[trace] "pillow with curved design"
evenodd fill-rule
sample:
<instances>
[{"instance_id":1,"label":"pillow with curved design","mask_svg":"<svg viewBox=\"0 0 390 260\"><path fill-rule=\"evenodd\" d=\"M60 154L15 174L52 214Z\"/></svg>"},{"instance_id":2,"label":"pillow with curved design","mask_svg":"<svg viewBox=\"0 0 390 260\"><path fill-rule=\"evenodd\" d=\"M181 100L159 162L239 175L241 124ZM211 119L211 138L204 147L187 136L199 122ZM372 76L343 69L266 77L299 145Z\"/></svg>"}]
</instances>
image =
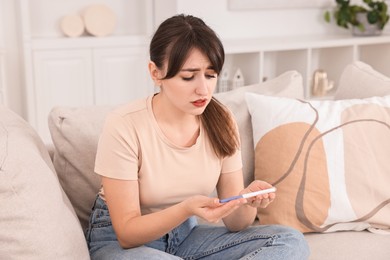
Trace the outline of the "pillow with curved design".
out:
<instances>
[{"instance_id":1,"label":"pillow with curved design","mask_svg":"<svg viewBox=\"0 0 390 260\"><path fill-rule=\"evenodd\" d=\"M361 99L339 100L322 100L306 101L247 93L246 100L252 118L255 152L255 178L265 180L277 187L277 198L265 209L258 209L259 224L282 224L291 226L303 232L328 232L342 230L355 230L388 231L390 227L390 190L388 186L390 182L390 166L389 162L390 146L390 96Z\"/></svg>"}]
</instances>

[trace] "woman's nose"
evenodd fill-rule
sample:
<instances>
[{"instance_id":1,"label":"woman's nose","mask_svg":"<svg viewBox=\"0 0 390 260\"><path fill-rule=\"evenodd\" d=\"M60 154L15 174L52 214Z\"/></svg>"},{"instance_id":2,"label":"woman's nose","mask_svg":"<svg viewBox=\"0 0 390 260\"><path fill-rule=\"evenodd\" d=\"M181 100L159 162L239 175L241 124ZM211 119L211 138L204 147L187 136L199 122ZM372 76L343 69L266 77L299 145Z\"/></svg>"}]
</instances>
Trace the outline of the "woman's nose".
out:
<instances>
[{"instance_id":1,"label":"woman's nose","mask_svg":"<svg viewBox=\"0 0 390 260\"><path fill-rule=\"evenodd\" d=\"M207 79L202 77L198 83L196 89L196 94L201 95L207 95L208 93L208 84Z\"/></svg>"}]
</instances>

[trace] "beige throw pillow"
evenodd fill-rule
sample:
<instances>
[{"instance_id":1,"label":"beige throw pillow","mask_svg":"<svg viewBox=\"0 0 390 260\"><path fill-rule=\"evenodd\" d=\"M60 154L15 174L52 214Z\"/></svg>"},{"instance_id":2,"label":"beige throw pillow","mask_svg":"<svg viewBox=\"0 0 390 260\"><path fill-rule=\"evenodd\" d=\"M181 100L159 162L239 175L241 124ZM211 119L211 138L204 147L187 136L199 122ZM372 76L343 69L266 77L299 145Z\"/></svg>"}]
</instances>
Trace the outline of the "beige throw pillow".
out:
<instances>
[{"instance_id":1,"label":"beige throw pillow","mask_svg":"<svg viewBox=\"0 0 390 260\"><path fill-rule=\"evenodd\" d=\"M0 203L1 207L0 214L0 259L7 259L89 259L89 254L82 229L71 204L61 188L49 155L43 143L34 130L21 117L4 107L0 107Z\"/></svg>"},{"instance_id":2,"label":"beige throw pillow","mask_svg":"<svg viewBox=\"0 0 390 260\"><path fill-rule=\"evenodd\" d=\"M98 175L94 173L94 166L95 158L99 136L106 116L113 107L109 106L92 106L88 107L79 107L75 108L69 107L57 107L53 108L49 115L49 127L55 149L53 162L61 184L65 192L68 196L80 220L83 230L87 228L90 214L93 203L100 187L100 179Z\"/></svg>"},{"instance_id":3,"label":"beige throw pillow","mask_svg":"<svg viewBox=\"0 0 390 260\"><path fill-rule=\"evenodd\" d=\"M390 78L382 74L375 70L369 65L360 61L356 61L345 68L340 78L339 85L335 94L335 99L337 100L341 99L364 98L378 96L390 95Z\"/></svg>"}]
</instances>

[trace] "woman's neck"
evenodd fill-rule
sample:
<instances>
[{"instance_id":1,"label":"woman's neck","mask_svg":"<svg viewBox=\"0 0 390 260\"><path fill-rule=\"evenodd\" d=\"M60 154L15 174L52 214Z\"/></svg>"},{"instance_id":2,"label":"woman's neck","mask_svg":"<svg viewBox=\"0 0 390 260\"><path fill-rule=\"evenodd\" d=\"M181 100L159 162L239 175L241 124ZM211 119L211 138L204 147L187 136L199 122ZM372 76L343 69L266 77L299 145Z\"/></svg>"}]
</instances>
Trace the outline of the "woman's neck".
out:
<instances>
[{"instance_id":1,"label":"woman's neck","mask_svg":"<svg viewBox=\"0 0 390 260\"><path fill-rule=\"evenodd\" d=\"M153 113L157 123L163 133L170 141L176 145L183 147L189 147L195 144L200 132L200 120L199 116L184 113L181 111L173 107L163 103L163 102L159 93L153 97L152 104Z\"/></svg>"}]
</instances>

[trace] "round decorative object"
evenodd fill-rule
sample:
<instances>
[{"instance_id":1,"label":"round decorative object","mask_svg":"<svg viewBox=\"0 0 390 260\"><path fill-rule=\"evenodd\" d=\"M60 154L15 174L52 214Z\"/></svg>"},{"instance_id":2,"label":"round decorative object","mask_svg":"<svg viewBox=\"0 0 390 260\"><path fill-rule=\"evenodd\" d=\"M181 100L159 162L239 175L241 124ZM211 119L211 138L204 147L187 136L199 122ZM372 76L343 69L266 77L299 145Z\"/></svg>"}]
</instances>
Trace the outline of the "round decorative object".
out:
<instances>
[{"instance_id":1,"label":"round decorative object","mask_svg":"<svg viewBox=\"0 0 390 260\"><path fill-rule=\"evenodd\" d=\"M68 15L64 17L63 17L60 24L61 29L64 35L68 36L69 37L77 37L81 35L84 31L84 23L82 19L79 15Z\"/></svg>"},{"instance_id":2,"label":"round decorative object","mask_svg":"<svg viewBox=\"0 0 390 260\"><path fill-rule=\"evenodd\" d=\"M87 7L83 15L85 27L88 33L94 36L103 37L101 36L106 36L110 34L114 31L116 23L116 16L112 10L107 6L103 4L96 4Z\"/></svg>"}]
</instances>

